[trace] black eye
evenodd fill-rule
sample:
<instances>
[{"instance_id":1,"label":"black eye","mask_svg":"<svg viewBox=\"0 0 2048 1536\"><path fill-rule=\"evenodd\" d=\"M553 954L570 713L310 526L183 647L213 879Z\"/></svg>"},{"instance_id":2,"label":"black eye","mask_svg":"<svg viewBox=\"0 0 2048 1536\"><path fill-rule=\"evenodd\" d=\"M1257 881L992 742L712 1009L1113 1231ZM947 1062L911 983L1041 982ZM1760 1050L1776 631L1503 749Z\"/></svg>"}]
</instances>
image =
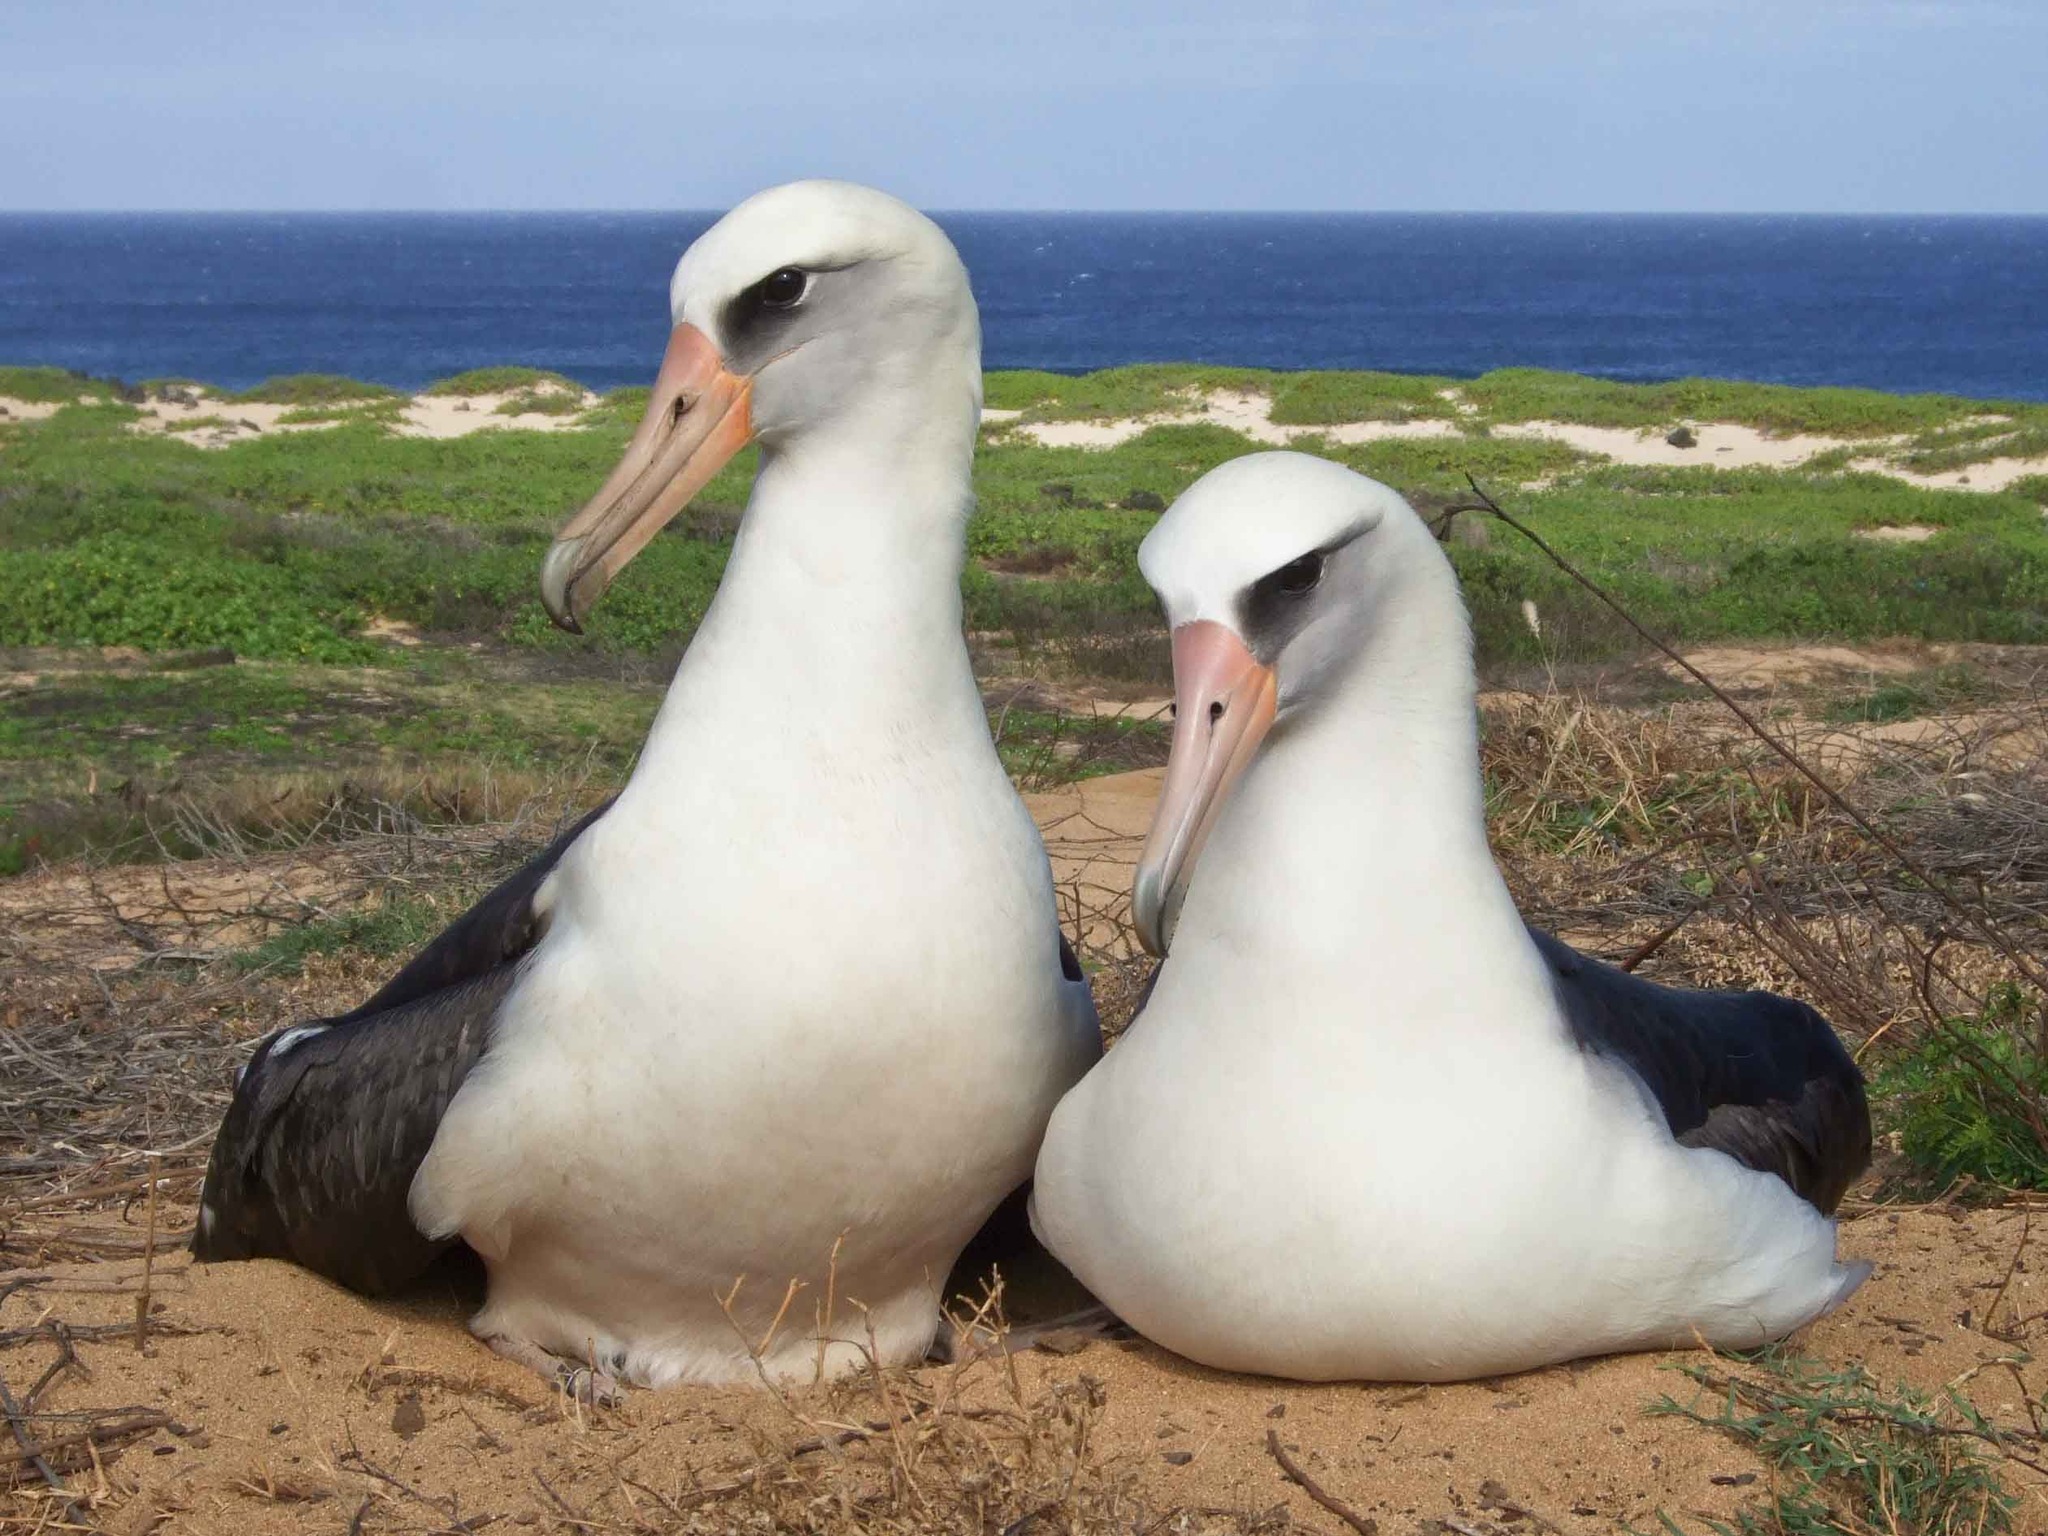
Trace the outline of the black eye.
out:
<instances>
[{"instance_id":1,"label":"black eye","mask_svg":"<svg viewBox=\"0 0 2048 1536\"><path fill-rule=\"evenodd\" d=\"M1278 569L1268 579L1274 590L1292 596L1302 595L1314 590L1321 580L1326 558L1321 552L1312 552Z\"/></svg>"},{"instance_id":2,"label":"black eye","mask_svg":"<svg viewBox=\"0 0 2048 1536\"><path fill-rule=\"evenodd\" d=\"M756 286L763 306L775 309L785 309L793 307L803 299L808 288L809 275L801 269L790 267L775 271Z\"/></svg>"}]
</instances>

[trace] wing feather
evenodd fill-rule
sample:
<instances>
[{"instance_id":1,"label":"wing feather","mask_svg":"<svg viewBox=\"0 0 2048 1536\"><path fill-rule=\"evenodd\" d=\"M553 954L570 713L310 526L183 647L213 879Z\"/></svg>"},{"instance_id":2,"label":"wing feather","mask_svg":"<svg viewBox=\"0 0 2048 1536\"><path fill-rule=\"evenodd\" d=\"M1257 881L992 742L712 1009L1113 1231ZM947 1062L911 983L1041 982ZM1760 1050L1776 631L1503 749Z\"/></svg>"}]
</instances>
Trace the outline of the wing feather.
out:
<instances>
[{"instance_id":1,"label":"wing feather","mask_svg":"<svg viewBox=\"0 0 2048 1536\"><path fill-rule=\"evenodd\" d=\"M279 1030L261 1042L245 1068L212 1150L192 1250L203 1261L282 1257L367 1294L385 1293L408 1285L460 1240L430 1240L413 1225L407 1206L411 1184L454 1094L488 1048L496 1014L546 923L535 898L569 846L609 807L609 801L592 811L453 922L366 1003L348 1013Z\"/></svg>"},{"instance_id":2,"label":"wing feather","mask_svg":"<svg viewBox=\"0 0 2048 1536\"><path fill-rule=\"evenodd\" d=\"M1831 1213L1870 1160L1871 1128L1862 1075L1824 1017L1808 1005L1771 993L1676 989L1655 984L1580 954L1556 938L1532 927L1528 930L1550 967L1568 1023L1579 1045L1622 1060L1657 1100L1675 1139L1687 1146L1717 1148L1753 1169L1778 1176L1823 1213Z\"/></svg>"}]
</instances>

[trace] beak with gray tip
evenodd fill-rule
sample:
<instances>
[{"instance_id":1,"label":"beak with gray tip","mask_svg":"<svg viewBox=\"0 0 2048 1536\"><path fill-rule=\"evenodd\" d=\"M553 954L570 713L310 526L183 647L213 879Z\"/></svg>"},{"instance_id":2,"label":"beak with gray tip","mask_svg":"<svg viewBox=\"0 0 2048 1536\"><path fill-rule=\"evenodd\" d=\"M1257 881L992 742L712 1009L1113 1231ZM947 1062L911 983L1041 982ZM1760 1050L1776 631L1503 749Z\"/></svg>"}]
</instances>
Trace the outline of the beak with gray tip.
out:
<instances>
[{"instance_id":1,"label":"beak with gray tip","mask_svg":"<svg viewBox=\"0 0 2048 1536\"><path fill-rule=\"evenodd\" d=\"M710 338L687 322L674 329L644 415L620 461L591 501L567 523L547 554L541 573L541 598L554 623L572 633L581 633L581 623L610 582L753 436L750 414L751 378L731 373Z\"/></svg>"},{"instance_id":2,"label":"beak with gray tip","mask_svg":"<svg viewBox=\"0 0 2048 1536\"><path fill-rule=\"evenodd\" d=\"M1176 697L1176 721L1166 780L1136 872L1133 897L1133 920L1142 946L1155 956L1165 957L1196 861L1222 806L1272 726L1277 710L1278 681L1273 669L1259 662L1239 636L1221 623L1204 619L1175 628L1172 639Z\"/></svg>"}]
</instances>

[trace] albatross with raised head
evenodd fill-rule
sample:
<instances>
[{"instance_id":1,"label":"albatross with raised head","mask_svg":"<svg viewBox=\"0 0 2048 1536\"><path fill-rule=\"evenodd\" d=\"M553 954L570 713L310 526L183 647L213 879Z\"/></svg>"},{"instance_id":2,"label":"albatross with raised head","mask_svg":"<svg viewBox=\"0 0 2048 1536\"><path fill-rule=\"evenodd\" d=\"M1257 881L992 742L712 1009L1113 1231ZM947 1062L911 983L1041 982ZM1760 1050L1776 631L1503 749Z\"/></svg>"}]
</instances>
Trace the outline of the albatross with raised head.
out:
<instances>
[{"instance_id":1,"label":"albatross with raised head","mask_svg":"<svg viewBox=\"0 0 2048 1536\"><path fill-rule=\"evenodd\" d=\"M459 1241L485 1260L489 1295L472 1328L501 1352L584 1389L755 1377L802 1378L920 1357L934 1338L947 1267L996 1204L1026 1179L1052 1106L1100 1052L1090 994L1059 932L1046 852L995 752L963 639L959 584L980 396L978 319L963 266L938 226L891 197L849 184L805 181L764 192L729 213L682 256L671 290L674 330L645 414L617 469L550 550L541 579L549 611L573 629L611 579L742 445L760 443L761 466L723 578L623 791L457 921L359 1010L269 1036L248 1064L213 1151L194 1248L202 1259L279 1255L367 1292L394 1289Z\"/></svg>"},{"instance_id":2,"label":"albatross with raised head","mask_svg":"<svg viewBox=\"0 0 2048 1536\"><path fill-rule=\"evenodd\" d=\"M1149 949L1168 957L1129 1032L1056 1110L1038 1161L1031 1213L1044 1243L1106 1304L1155 1342L1212 1366L1305 1379L1447 1380L1502 1373L1593 1354L1696 1343L1743 1347L1779 1337L1842 1303L1868 1267L1837 1262L1831 1209L1868 1159L1870 1130L1860 1075L1824 1020L1806 1005L1765 993L1684 992L1627 976L1525 926L1490 853L1484 820L1470 630L1451 567L1429 531L1398 493L1331 462L1279 452L1231 461L1195 483L1145 538L1139 559L1171 622L1177 721L1163 796L1135 879L1135 919Z\"/></svg>"}]
</instances>

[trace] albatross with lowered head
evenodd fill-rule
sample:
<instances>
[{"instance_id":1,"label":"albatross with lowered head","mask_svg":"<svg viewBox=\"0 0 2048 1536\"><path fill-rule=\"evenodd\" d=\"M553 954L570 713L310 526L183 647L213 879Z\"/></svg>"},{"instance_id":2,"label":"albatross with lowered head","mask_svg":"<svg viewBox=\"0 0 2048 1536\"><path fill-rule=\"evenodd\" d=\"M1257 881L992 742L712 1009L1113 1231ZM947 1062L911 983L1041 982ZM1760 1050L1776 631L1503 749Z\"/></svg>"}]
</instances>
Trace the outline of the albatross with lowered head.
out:
<instances>
[{"instance_id":1,"label":"albatross with lowered head","mask_svg":"<svg viewBox=\"0 0 2048 1536\"><path fill-rule=\"evenodd\" d=\"M1839 1306L1869 1270L1836 1262L1831 1210L1868 1159L1870 1128L1859 1074L1822 1017L1804 1005L1765 993L1684 992L1623 975L1524 925L1492 858L1484 821L1470 633L1451 567L1428 530L1400 495L1333 462L1273 452L1231 461L1197 482L1146 537L1139 558L1172 623L1177 715L1165 790L1136 876L1135 915L1146 946L1167 957L1129 1033L1057 1108L1038 1161L1031 1213L1044 1243L1107 1305L1154 1341L1209 1365L1305 1379L1457 1380L1611 1351L1692 1344L1757 1345Z\"/></svg>"},{"instance_id":2,"label":"albatross with lowered head","mask_svg":"<svg viewBox=\"0 0 2048 1536\"><path fill-rule=\"evenodd\" d=\"M890 197L848 184L805 181L764 192L728 214L684 254L672 282L673 335L644 418L616 471L555 543L542 573L548 609L572 629L618 572L747 441L761 444L761 466L723 578L623 791L469 911L355 1013L273 1034L253 1055L214 1147L194 1247L201 1259L286 1256L363 1291L399 1287L459 1240L484 1259L490 1290L472 1328L497 1349L579 1388L840 1372L875 1348L883 1365L920 1357L934 1338L947 1268L995 1205L1025 1180L1051 1107L1100 1052L1089 991L1058 930L1047 855L993 748L963 639L959 587L980 387L978 318L961 261L937 225Z\"/></svg>"}]
</instances>

